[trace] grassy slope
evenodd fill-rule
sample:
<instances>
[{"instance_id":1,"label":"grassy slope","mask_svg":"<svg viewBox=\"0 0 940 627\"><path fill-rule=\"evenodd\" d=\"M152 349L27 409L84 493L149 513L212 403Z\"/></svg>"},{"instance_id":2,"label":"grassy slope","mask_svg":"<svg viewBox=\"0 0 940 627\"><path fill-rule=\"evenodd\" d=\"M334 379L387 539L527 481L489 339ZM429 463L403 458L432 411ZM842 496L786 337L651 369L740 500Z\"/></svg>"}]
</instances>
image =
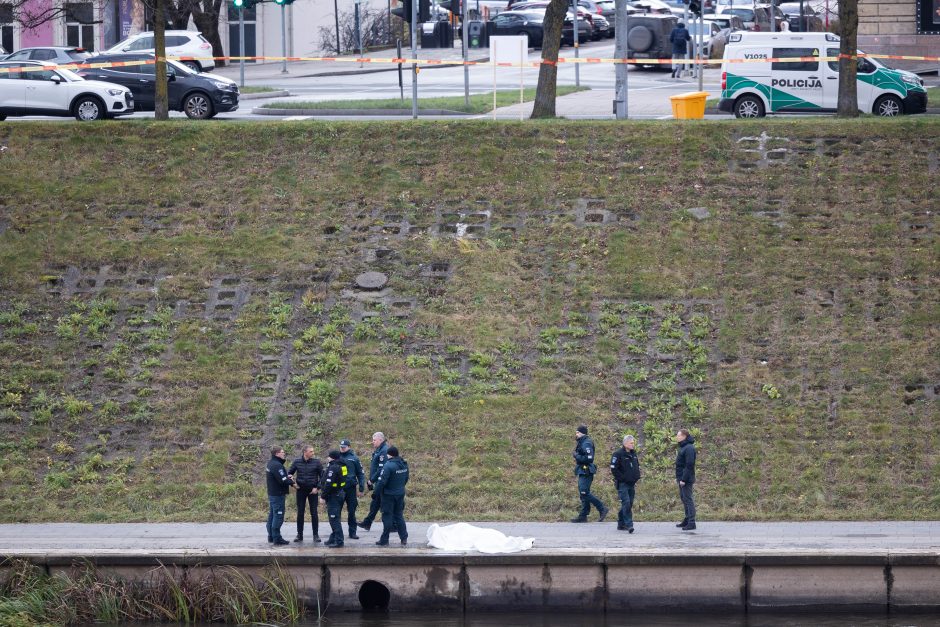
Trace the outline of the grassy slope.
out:
<instances>
[{"instance_id":1,"label":"grassy slope","mask_svg":"<svg viewBox=\"0 0 940 627\"><path fill-rule=\"evenodd\" d=\"M364 450L374 429L389 432L414 468L409 513L414 518L555 520L572 515L577 498L570 467L573 427L587 421L601 450L612 450L625 430L641 434L645 478L639 490L639 519L670 519L680 510L669 475L669 430L687 424L699 432L702 519L937 518L940 321L935 183L940 162L940 123L918 118L899 120L808 120L723 124L603 123L149 124L12 124L0 129L0 293L0 517L4 521L257 519L264 505L259 481L265 446L312 440L321 451L344 435ZM445 215L492 210L489 230L473 239L394 234L392 213L418 227L486 219ZM357 274L370 268L387 271L393 296L382 305L363 306L346 291ZM233 321L211 307L213 286L249 293ZM766 149L785 148L768 168L751 168L757 143L737 140L767 131ZM587 198L607 223L580 223L579 199ZM269 391L280 363L293 364L272 408ZM111 272L92 289L89 280L106 264ZM699 221L685 211L706 206L711 217ZM605 478L598 489L609 503L614 495ZM363 310L375 314L373 323L358 322Z\"/></svg>"}]
</instances>

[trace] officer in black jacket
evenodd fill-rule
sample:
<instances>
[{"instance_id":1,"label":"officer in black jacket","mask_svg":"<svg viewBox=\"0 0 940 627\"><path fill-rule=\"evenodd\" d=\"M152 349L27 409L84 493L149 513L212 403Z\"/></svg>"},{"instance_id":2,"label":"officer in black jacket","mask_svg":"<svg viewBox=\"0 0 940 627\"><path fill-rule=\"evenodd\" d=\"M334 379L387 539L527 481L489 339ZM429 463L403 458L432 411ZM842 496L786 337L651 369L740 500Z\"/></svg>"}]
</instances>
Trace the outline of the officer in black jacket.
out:
<instances>
[{"instance_id":1,"label":"officer in black jacket","mask_svg":"<svg viewBox=\"0 0 940 627\"><path fill-rule=\"evenodd\" d=\"M610 466L614 481L621 503L621 507L618 516L618 530L626 530L631 534L634 530L632 511L632 507L635 497L635 484L640 480L640 470L638 458L635 449L635 439L633 435L628 435L623 438L622 447L613 454Z\"/></svg>"},{"instance_id":2,"label":"officer in black jacket","mask_svg":"<svg viewBox=\"0 0 940 627\"><path fill-rule=\"evenodd\" d=\"M575 473L578 479L578 488L582 506L578 517L571 519L573 523L585 523L592 504L598 509L600 516L598 521L603 522L609 510L604 505L599 499L590 492L591 485L597 469L594 460L595 450L594 443L588 435L588 427L583 424L577 427L576 433L577 443L573 453L576 464Z\"/></svg>"},{"instance_id":3,"label":"officer in black jacket","mask_svg":"<svg viewBox=\"0 0 940 627\"><path fill-rule=\"evenodd\" d=\"M281 527L284 520L285 500L293 481L284 468L285 451L282 447L274 446L271 450L271 458L266 466L266 483L269 502L269 513L267 523L268 542L278 546L290 544L281 535Z\"/></svg>"},{"instance_id":4,"label":"officer in black jacket","mask_svg":"<svg viewBox=\"0 0 940 627\"><path fill-rule=\"evenodd\" d=\"M383 467L387 459L387 450L389 445L385 436L382 432L376 432L372 437L372 443L374 450L371 458L370 467L370 475L367 481L367 487L372 490L380 475ZM373 522L380 509L381 503L379 492L373 491L369 511L367 515L363 520L359 522L358 526L366 531L370 530Z\"/></svg>"},{"instance_id":5,"label":"officer in black jacket","mask_svg":"<svg viewBox=\"0 0 940 627\"><path fill-rule=\"evenodd\" d=\"M400 458L398 448L393 446L387 449L388 458L375 485L375 492L380 495L382 511L383 533L376 545L383 546L388 545L390 533L396 528L402 546L406 546L408 536L406 524L403 514L405 502L405 486L409 479L409 469L406 461Z\"/></svg>"},{"instance_id":6,"label":"officer in black jacket","mask_svg":"<svg viewBox=\"0 0 940 627\"><path fill-rule=\"evenodd\" d=\"M342 506L345 500L345 489L347 480L352 480L348 475L347 465L341 459L340 451L334 450L328 454L329 461L320 486L320 494L321 502L325 503L332 533L324 546L334 548L338 548L344 546L344 539L341 521Z\"/></svg>"},{"instance_id":7,"label":"officer in black jacket","mask_svg":"<svg viewBox=\"0 0 940 627\"><path fill-rule=\"evenodd\" d=\"M303 449L302 456L294 460L287 473L293 477L296 487L297 520L296 524L297 532L294 542L302 542L305 514L305 508L309 505L312 520L313 542L317 543L321 542L318 532L318 498L319 486L323 470L320 460L314 457L314 450L312 446L306 444Z\"/></svg>"},{"instance_id":8,"label":"officer in black jacket","mask_svg":"<svg viewBox=\"0 0 940 627\"><path fill-rule=\"evenodd\" d=\"M693 488L695 481L695 472L696 452L693 438L687 429L679 429L676 435L678 446L677 456L675 464L675 473L681 500L684 507L685 517L677 526L684 530L696 530L696 510L694 501Z\"/></svg>"},{"instance_id":9,"label":"officer in black jacket","mask_svg":"<svg viewBox=\"0 0 940 627\"><path fill-rule=\"evenodd\" d=\"M355 517L358 504L357 489L360 497L365 493L365 478L361 462L355 453L350 447L350 440L344 438L340 443L340 451L342 459L347 465L349 473L349 479L346 484L345 501L348 517L348 537L352 539L358 539L356 532L357 523Z\"/></svg>"}]
</instances>

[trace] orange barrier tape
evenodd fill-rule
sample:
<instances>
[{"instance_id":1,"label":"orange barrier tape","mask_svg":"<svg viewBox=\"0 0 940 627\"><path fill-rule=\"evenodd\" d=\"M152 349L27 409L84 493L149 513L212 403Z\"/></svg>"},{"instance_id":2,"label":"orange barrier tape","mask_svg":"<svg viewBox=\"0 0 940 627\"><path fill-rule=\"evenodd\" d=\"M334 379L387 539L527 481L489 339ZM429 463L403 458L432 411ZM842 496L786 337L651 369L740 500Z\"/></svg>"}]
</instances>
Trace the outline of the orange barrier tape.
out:
<instances>
[{"instance_id":1,"label":"orange barrier tape","mask_svg":"<svg viewBox=\"0 0 940 627\"><path fill-rule=\"evenodd\" d=\"M673 59L613 58L602 58L588 57L582 58L560 57L557 61L541 60L518 63L506 62L450 60L436 59L332 57L310 57L234 56L212 57L181 56L165 58L170 60L187 61L209 60L218 61L275 61L391 64L415 64L419 66L478 66L520 68L536 68L541 65L576 64L612 64L673 65ZM741 63L784 63L836 61L842 58L870 58L915 61L940 61L940 57L872 54L848 55L841 54L836 56L815 56L748 59L691 59L675 61L684 65L712 65L722 63L736 64ZM58 65L35 65L0 68L0 75L16 72L29 72L59 69L80 70L78 69L117 67L154 64L156 60L85 63L74 63Z\"/></svg>"}]
</instances>

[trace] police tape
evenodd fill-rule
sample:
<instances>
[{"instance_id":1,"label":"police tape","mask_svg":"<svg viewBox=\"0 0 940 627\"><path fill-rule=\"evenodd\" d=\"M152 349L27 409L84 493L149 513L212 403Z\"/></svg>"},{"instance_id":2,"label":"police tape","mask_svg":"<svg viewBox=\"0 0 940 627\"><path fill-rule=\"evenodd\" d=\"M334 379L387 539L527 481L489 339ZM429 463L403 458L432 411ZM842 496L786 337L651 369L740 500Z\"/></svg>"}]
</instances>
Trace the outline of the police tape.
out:
<instances>
[{"instance_id":1,"label":"police tape","mask_svg":"<svg viewBox=\"0 0 940 627\"><path fill-rule=\"evenodd\" d=\"M940 56L891 55L863 53L856 55L776 57L728 59L616 58L590 57L560 57L556 60L545 60L517 62L471 61L440 59L415 59L403 57L382 58L374 57L294 57L272 56L183 56L165 57L169 60L180 61L225 61L229 62L252 61L350 63L368 64L415 65L419 67L450 66L470 66L516 68L537 68L543 65L586 64L672 65L676 63L687 65L707 65L753 63L784 63L827 62L848 59L868 58L913 61L940 61ZM156 58L130 61L33 65L12 67L0 67L0 75L21 72L36 72L58 69L76 70L149 65L156 64Z\"/></svg>"}]
</instances>

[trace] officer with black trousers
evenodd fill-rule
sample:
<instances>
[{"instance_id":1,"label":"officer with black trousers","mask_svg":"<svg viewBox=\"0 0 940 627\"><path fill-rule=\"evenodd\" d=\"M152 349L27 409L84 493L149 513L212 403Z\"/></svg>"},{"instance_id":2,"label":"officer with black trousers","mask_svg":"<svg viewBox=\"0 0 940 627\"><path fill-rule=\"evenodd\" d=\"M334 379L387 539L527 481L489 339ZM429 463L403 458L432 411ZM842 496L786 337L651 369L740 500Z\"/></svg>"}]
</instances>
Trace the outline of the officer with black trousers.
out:
<instances>
[{"instance_id":1,"label":"officer with black trousers","mask_svg":"<svg viewBox=\"0 0 940 627\"><path fill-rule=\"evenodd\" d=\"M285 450L279 446L273 446L271 450L271 457L266 466L266 484L269 502L269 513L266 527L267 527L268 542L278 546L290 544L281 536L281 529L284 519L286 497L294 481L284 468Z\"/></svg>"},{"instance_id":2,"label":"officer with black trousers","mask_svg":"<svg viewBox=\"0 0 940 627\"><path fill-rule=\"evenodd\" d=\"M375 492L379 494L382 511L383 532L376 546L387 546L392 529L396 529L402 546L406 546L408 536L406 524L403 514L405 502L405 486L409 479L409 469L406 461L399 457L398 447L392 446L387 449L388 458L375 485Z\"/></svg>"},{"instance_id":3,"label":"officer with black trousers","mask_svg":"<svg viewBox=\"0 0 940 627\"><path fill-rule=\"evenodd\" d=\"M590 512L591 505L595 506L600 513L599 521L603 523L609 511L599 499L590 492L591 485L597 469L594 460L595 450L594 443L588 435L588 427L583 424L577 427L576 434L577 442L573 455L576 464L575 471L578 481L578 488L582 506L578 517L571 519L572 523L582 523L587 522L587 517Z\"/></svg>"},{"instance_id":4,"label":"officer with black trousers","mask_svg":"<svg viewBox=\"0 0 940 627\"><path fill-rule=\"evenodd\" d=\"M373 452L370 464L370 475L367 481L367 487L372 490L380 475L387 459L388 442L385 436L382 432L376 432L372 437ZM380 509L381 505L380 495L377 491L373 491L369 511L367 515L358 525L362 529L369 531L374 520Z\"/></svg>"},{"instance_id":5,"label":"officer with black trousers","mask_svg":"<svg viewBox=\"0 0 940 627\"><path fill-rule=\"evenodd\" d=\"M332 532L324 547L337 548L344 546L344 539L341 521L342 506L345 500L345 491L348 473L346 464L341 459L340 451L334 450L328 453L329 461L320 486L320 499L326 506L330 526Z\"/></svg>"},{"instance_id":6,"label":"officer with black trousers","mask_svg":"<svg viewBox=\"0 0 940 627\"><path fill-rule=\"evenodd\" d=\"M680 496L684 509L684 519L676 526L685 531L696 530L696 510L693 489L695 478L696 450L694 444L694 439L687 429L679 429L676 435L676 440L678 444L678 448L675 466L675 474Z\"/></svg>"},{"instance_id":7,"label":"officer with black trousers","mask_svg":"<svg viewBox=\"0 0 940 627\"><path fill-rule=\"evenodd\" d=\"M365 489L365 480L363 468L361 462L355 453L350 447L350 440L344 438L340 443L340 451L342 460L346 463L349 473L349 479L346 484L345 501L348 517L348 538L353 539L358 539L356 532L357 525L355 516L358 504L357 487L360 496L364 495Z\"/></svg>"},{"instance_id":8,"label":"officer with black trousers","mask_svg":"<svg viewBox=\"0 0 940 627\"><path fill-rule=\"evenodd\" d=\"M297 532L294 542L302 542L306 508L309 503L312 522L313 543L321 543L318 533L319 526L318 513L318 492L323 470L320 460L315 457L313 446L305 445L302 452L302 456L294 460L288 472L294 479L296 488L297 520L296 524Z\"/></svg>"},{"instance_id":9,"label":"officer with black trousers","mask_svg":"<svg viewBox=\"0 0 940 627\"><path fill-rule=\"evenodd\" d=\"M616 488L621 502L621 506L618 516L617 530L625 530L632 534L634 530L632 511L632 505L635 499L635 486L641 476L638 458L635 449L635 439L633 435L628 435L623 438L622 447L613 454L610 466Z\"/></svg>"}]
</instances>

